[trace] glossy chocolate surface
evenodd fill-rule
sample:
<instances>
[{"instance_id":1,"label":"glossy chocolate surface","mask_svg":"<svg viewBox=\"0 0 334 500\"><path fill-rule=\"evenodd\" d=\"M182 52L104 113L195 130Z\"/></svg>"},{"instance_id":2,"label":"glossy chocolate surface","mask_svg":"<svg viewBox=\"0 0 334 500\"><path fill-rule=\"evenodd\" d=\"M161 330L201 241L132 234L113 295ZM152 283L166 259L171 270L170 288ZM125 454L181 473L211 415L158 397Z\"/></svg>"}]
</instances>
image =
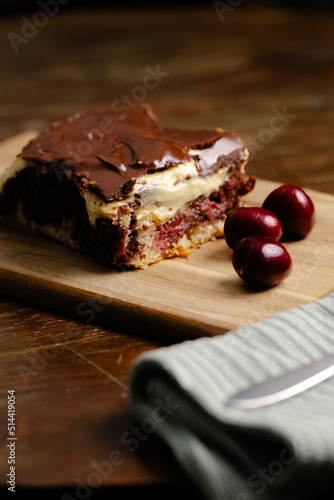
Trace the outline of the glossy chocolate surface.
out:
<instances>
[{"instance_id":1,"label":"glossy chocolate surface","mask_svg":"<svg viewBox=\"0 0 334 500\"><path fill-rule=\"evenodd\" d=\"M72 170L75 174L82 189L89 189L95 192L106 202L123 199L128 195L137 178L147 173L153 173L187 161L191 158L190 150L199 149L204 151L194 157L200 175L205 176L214 172L231 161L236 161L236 153L244 149L243 141L234 134L215 130L184 130L161 127L150 106L141 104L121 115L111 111L79 112L65 121L53 123L50 128L41 132L39 136L28 144L19 155L23 158L44 165L58 166Z\"/></svg>"}]
</instances>

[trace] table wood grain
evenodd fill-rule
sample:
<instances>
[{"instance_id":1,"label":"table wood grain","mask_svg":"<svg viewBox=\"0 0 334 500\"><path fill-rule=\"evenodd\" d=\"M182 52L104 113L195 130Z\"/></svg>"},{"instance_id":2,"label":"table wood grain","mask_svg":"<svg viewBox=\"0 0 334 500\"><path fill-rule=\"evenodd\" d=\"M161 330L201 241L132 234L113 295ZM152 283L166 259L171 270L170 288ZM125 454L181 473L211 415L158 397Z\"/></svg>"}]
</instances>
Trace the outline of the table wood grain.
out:
<instances>
[{"instance_id":1,"label":"table wood grain","mask_svg":"<svg viewBox=\"0 0 334 500\"><path fill-rule=\"evenodd\" d=\"M248 8L245 2L224 13L217 12L211 3L206 8L140 9L79 10L61 7L58 13L14 50L12 33L22 35L24 14L32 23L34 11L19 11L0 21L0 141L29 129L40 129L51 121L65 118L81 109L133 106L144 98L151 103L164 125L198 128L217 126L238 132L252 152L247 172L272 181L292 183L334 195L333 141L334 123L334 35L333 16L319 9L302 12L287 8ZM119 487L145 487L146 498L181 493L181 484L191 488L164 446L152 435L132 435L138 431L129 405L127 379L133 359L142 352L160 347L163 343L100 325L94 321L94 314L83 317L72 317L26 303L10 300L2 288L0 318L1 337L0 424L1 436L7 436L7 390L15 389L17 401L17 486L34 488L56 488L58 499L67 488L74 494L76 485L101 480L101 485L93 493L103 492L105 486L109 495ZM7 450L0 449L0 470L7 472ZM96 469L102 464L113 462L104 476Z\"/></svg>"}]
</instances>

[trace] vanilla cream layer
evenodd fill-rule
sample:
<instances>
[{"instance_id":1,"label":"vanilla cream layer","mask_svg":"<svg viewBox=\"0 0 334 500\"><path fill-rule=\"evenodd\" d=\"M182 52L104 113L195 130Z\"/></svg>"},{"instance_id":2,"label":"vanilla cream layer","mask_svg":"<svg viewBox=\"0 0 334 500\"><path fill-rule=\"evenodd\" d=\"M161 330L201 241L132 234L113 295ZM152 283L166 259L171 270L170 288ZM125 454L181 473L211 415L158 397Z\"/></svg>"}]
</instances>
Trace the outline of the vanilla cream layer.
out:
<instances>
[{"instance_id":1,"label":"vanilla cream layer","mask_svg":"<svg viewBox=\"0 0 334 500\"><path fill-rule=\"evenodd\" d=\"M207 196L220 187L229 177L228 171L229 165L206 177L200 176L194 159L186 163L177 165L166 170L142 176L137 180L129 197L123 200L105 203L96 195L88 190L80 194L85 198L87 210L91 223L95 223L96 218L102 217L113 218L117 217L119 209L124 206L128 206L133 201L139 201L140 206L134 209L138 230L145 229L165 222L170 219L185 205L201 196ZM124 213L123 218L125 228L130 221L130 210L128 214ZM241 168L243 172L247 159L247 152Z\"/></svg>"},{"instance_id":2,"label":"vanilla cream layer","mask_svg":"<svg viewBox=\"0 0 334 500\"><path fill-rule=\"evenodd\" d=\"M19 171L23 169L28 165L27 161L19 157L14 160L12 164L4 170L0 176L0 193L3 192L4 185L10 178L15 176Z\"/></svg>"}]
</instances>

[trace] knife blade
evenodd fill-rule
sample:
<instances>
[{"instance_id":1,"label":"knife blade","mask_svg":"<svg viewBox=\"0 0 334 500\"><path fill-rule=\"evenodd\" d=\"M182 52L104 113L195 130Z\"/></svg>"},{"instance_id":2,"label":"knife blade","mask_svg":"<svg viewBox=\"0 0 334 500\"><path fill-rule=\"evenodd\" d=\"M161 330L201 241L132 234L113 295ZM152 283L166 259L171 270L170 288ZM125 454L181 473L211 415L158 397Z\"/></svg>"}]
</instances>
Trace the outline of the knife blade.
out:
<instances>
[{"instance_id":1,"label":"knife blade","mask_svg":"<svg viewBox=\"0 0 334 500\"><path fill-rule=\"evenodd\" d=\"M334 355L329 355L312 363L279 376L270 379L264 382L253 386L236 394L228 400L229 405L241 409L250 409L270 405L283 400L294 396L316 385L334 375Z\"/></svg>"}]
</instances>

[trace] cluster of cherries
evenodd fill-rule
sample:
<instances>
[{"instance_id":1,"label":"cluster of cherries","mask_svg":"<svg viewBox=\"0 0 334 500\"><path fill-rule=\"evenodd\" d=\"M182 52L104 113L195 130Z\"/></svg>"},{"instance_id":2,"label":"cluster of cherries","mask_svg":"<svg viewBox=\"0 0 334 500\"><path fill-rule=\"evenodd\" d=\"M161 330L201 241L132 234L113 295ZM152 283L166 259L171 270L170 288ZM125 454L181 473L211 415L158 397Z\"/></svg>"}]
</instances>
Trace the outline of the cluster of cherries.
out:
<instances>
[{"instance_id":1,"label":"cluster of cherries","mask_svg":"<svg viewBox=\"0 0 334 500\"><path fill-rule=\"evenodd\" d=\"M282 185L270 193L260 207L238 207L229 212L225 222L225 238L228 245L233 251L232 261L234 269L241 278L249 284L267 287L276 285L288 277L292 270L292 259L286 248L279 240L290 241L303 239L309 234L315 223L315 209L312 200L301 188L291 185Z\"/></svg>"}]
</instances>

